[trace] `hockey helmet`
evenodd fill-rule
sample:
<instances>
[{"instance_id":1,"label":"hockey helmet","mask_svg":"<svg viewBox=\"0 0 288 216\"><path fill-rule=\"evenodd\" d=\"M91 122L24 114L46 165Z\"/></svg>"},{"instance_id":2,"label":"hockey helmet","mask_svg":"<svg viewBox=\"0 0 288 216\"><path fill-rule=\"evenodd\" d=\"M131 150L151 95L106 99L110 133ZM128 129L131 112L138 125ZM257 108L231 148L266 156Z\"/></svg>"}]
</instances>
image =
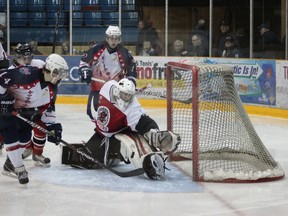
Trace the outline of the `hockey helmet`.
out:
<instances>
[{"instance_id":1,"label":"hockey helmet","mask_svg":"<svg viewBox=\"0 0 288 216\"><path fill-rule=\"evenodd\" d=\"M123 111L124 111L131 102L133 99L136 93L136 89L134 83L130 80L126 78L123 78L117 83L114 89L113 94L116 100L116 103L119 109Z\"/></svg>"},{"instance_id":2,"label":"hockey helmet","mask_svg":"<svg viewBox=\"0 0 288 216\"><path fill-rule=\"evenodd\" d=\"M110 48L115 49L120 42L121 44L121 36L122 34L120 28L117 26L109 26L106 31L105 33L106 35L106 40L110 47Z\"/></svg>"},{"instance_id":3,"label":"hockey helmet","mask_svg":"<svg viewBox=\"0 0 288 216\"><path fill-rule=\"evenodd\" d=\"M65 59L61 56L57 54L50 54L46 59L45 63L46 63L44 68L45 74L44 72L45 80L46 81L48 81L54 84L55 84L60 80L66 78L68 74L68 70L69 68L67 63Z\"/></svg>"},{"instance_id":4,"label":"hockey helmet","mask_svg":"<svg viewBox=\"0 0 288 216\"><path fill-rule=\"evenodd\" d=\"M106 31L107 32L105 32L107 36L114 37L120 37L122 35L121 32L120 28L117 26L109 26Z\"/></svg>"},{"instance_id":5,"label":"hockey helmet","mask_svg":"<svg viewBox=\"0 0 288 216\"><path fill-rule=\"evenodd\" d=\"M31 47L28 43L24 44L19 43L14 50L16 58L13 60L15 63L15 65L26 65L31 64L31 62L33 58L34 55Z\"/></svg>"},{"instance_id":6,"label":"hockey helmet","mask_svg":"<svg viewBox=\"0 0 288 216\"><path fill-rule=\"evenodd\" d=\"M20 57L33 56L33 52L31 47L28 43L24 44L19 43L14 50L14 51L16 55L16 57Z\"/></svg>"}]
</instances>

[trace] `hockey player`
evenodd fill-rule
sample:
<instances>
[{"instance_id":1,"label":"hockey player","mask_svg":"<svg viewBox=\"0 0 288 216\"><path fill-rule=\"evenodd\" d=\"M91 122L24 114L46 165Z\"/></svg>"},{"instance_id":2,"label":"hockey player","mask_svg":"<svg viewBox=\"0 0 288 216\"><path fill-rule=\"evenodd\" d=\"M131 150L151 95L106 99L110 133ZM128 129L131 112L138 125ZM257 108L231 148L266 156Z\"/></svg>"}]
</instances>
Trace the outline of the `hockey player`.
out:
<instances>
[{"instance_id":1,"label":"hockey player","mask_svg":"<svg viewBox=\"0 0 288 216\"><path fill-rule=\"evenodd\" d=\"M45 63L43 60L39 59L34 59L34 54L31 47L28 43L24 44L19 43L15 48L14 50L15 54L15 58L12 60L12 64L9 68L9 69L13 69L24 65L30 65L35 67L42 68L44 67Z\"/></svg>"},{"instance_id":2,"label":"hockey player","mask_svg":"<svg viewBox=\"0 0 288 216\"><path fill-rule=\"evenodd\" d=\"M0 70L3 69L5 69L9 67L9 60L5 51L3 48L2 44L0 42ZM1 154L3 146L4 146L3 142L3 138L1 134L0 135L0 154Z\"/></svg>"},{"instance_id":3,"label":"hockey player","mask_svg":"<svg viewBox=\"0 0 288 216\"><path fill-rule=\"evenodd\" d=\"M117 165L116 161L122 160L126 163L130 163L137 168L143 168L145 172L144 175L150 179L159 180L165 179L165 155L170 153L176 150L180 142L180 136L170 131L160 131L156 122L146 114L135 96L136 92L134 83L127 78L123 78L118 82L111 80L105 83L101 89L99 95L99 102L96 121L95 133L85 145L82 145L83 151L91 155L99 161L107 165ZM100 168L100 166L83 157L64 146L62 153L62 163L71 165L74 167L91 169Z\"/></svg>"},{"instance_id":4,"label":"hockey player","mask_svg":"<svg viewBox=\"0 0 288 216\"><path fill-rule=\"evenodd\" d=\"M60 123L53 122L46 125L43 122L40 118L50 105L56 94L55 87L60 79L65 78L68 74L68 65L64 58L57 54L52 54L47 57L44 69L28 65L18 67L14 69L4 70L0 71L0 131L4 139L4 143L7 153L7 158L3 168L4 169L3 174L8 175L17 175L20 184L25 184L29 182L28 175L22 160L22 154L26 145L30 142L32 133L32 127L12 114L15 110L24 117L46 128L50 131L54 131L53 135L48 137L49 142L59 143L61 139L62 127Z\"/></svg>"},{"instance_id":5,"label":"hockey player","mask_svg":"<svg viewBox=\"0 0 288 216\"><path fill-rule=\"evenodd\" d=\"M117 26L109 26L106 31L106 36L105 41L92 47L88 51L84 53L81 59L79 67L79 73L81 77L81 81L84 82L91 83L91 88L88 99L87 108L87 114L93 122L94 118L91 109L97 111L98 103L99 92L104 83L109 80L113 79L117 81L124 77L131 79L136 86L136 67L134 59L127 49L121 44L121 29Z\"/></svg>"},{"instance_id":6,"label":"hockey player","mask_svg":"<svg viewBox=\"0 0 288 216\"><path fill-rule=\"evenodd\" d=\"M34 128L33 131L34 131L32 140L27 145L23 153L23 159L28 158L32 154L32 159L36 162L44 165L49 168L50 164L50 158L43 156L43 151L46 140L46 134ZM32 48L28 43L24 44L19 43L14 50L15 54L15 58L12 61L12 65L8 68L11 69L18 68L23 66L30 65L34 67L42 68L45 66L45 62L43 60L34 58L34 54ZM42 120L44 119L45 122L53 122L56 120L52 119L56 116L52 113L55 111L55 104L56 96L51 103L50 107L42 114ZM58 88L54 85L55 90ZM41 122L41 126L45 123ZM36 120L39 121L41 120Z\"/></svg>"}]
</instances>

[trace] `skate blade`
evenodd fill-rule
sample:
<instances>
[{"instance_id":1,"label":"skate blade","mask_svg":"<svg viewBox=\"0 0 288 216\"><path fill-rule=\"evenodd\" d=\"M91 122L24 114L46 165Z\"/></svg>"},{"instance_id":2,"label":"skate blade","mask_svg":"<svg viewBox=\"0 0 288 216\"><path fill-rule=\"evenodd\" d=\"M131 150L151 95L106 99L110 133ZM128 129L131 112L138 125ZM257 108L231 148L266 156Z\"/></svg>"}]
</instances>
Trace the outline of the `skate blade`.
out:
<instances>
[{"instance_id":1,"label":"skate blade","mask_svg":"<svg viewBox=\"0 0 288 216\"><path fill-rule=\"evenodd\" d=\"M2 175L3 175L13 178L18 179L18 176L15 174L8 171L2 171Z\"/></svg>"},{"instance_id":2,"label":"skate blade","mask_svg":"<svg viewBox=\"0 0 288 216\"><path fill-rule=\"evenodd\" d=\"M51 166L50 163L44 164L38 161L34 161L34 165L40 167L44 167L49 168Z\"/></svg>"}]
</instances>

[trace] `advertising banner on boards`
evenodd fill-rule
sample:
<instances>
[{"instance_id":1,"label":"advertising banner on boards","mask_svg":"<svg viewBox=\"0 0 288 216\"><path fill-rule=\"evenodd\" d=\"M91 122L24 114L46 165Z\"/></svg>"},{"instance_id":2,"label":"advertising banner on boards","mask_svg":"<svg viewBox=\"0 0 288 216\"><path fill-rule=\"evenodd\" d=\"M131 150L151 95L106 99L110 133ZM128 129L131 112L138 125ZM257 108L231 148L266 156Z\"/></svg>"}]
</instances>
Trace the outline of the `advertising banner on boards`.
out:
<instances>
[{"instance_id":1,"label":"advertising banner on boards","mask_svg":"<svg viewBox=\"0 0 288 216\"><path fill-rule=\"evenodd\" d=\"M139 97L158 98L162 95L165 95L166 87L166 76L165 71L167 66L167 62L172 61L188 60L197 63L201 62L211 64L222 64L232 67L234 75L236 88L239 95L244 103L269 105L270 106L276 106L276 102L279 97L276 97L276 71L283 70L282 77L287 71L287 65L285 61L278 63L276 68L276 60L265 60L226 58L206 58L184 57L154 57L134 56L137 66L137 87L140 88L150 84L152 87L143 92ZM81 83L78 72L78 67L81 56L64 56L69 66L69 76L61 83L61 87L59 89L59 94L76 95L88 95L90 88L86 83ZM35 58L45 59L45 56L36 56ZM284 82L280 82L283 87L285 86ZM286 103L284 107L288 106Z\"/></svg>"}]
</instances>

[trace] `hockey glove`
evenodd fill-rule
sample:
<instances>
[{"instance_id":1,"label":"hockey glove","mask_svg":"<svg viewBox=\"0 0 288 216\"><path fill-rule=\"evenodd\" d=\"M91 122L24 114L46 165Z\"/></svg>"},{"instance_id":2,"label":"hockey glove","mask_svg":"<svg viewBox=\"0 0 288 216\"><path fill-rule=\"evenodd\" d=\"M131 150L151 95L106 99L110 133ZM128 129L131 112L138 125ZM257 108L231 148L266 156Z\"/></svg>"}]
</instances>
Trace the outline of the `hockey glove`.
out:
<instances>
[{"instance_id":1,"label":"hockey glove","mask_svg":"<svg viewBox=\"0 0 288 216\"><path fill-rule=\"evenodd\" d=\"M92 75L92 71L89 67L85 66L81 67L80 67L78 71L79 71L79 75L81 76L81 82L86 82L88 85L91 81Z\"/></svg>"},{"instance_id":2,"label":"hockey glove","mask_svg":"<svg viewBox=\"0 0 288 216\"><path fill-rule=\"evenodd\" d=\"M14 109L14 105L15 99L12 95L7 95L9 94L5 95L4 95L0 97L0 116L11 116Z\"/></svg>"},{"instance_id":3,"label":"hockey glove","mask_svg":"<svg viewBox=\"0 0 288 216\"><path fill-rule=\"evenodd\" d=\"M170 131L160 131L156 129L149 129L151 130L144 134L144 136L150 145L160 149L162 151L166 154L169 154L175 151L178 147L181 141L180 135L178 134L176 134Z\"/></svg>"},{"instance_id":4,"label":"hockey glove","mask_svg":"<svg viewBox=\"0 0 288 216\"><path fill-rule=\"evenodd\" d=\"M18 111L19 114L23 117L32 121L33 121L37 118L40 117L40 114L37 107L33 108L26 108L19 110Z\"/></svg>"},{"instance_id":5,"label":"hockey glove","mask_svg":"<svg viewBox=\"0 0 288 216\"><path fill-rule=\"evenodd\" d=\"M47 130L51 132L52 132L52 133L48 135L48 141L57 144L55 145L59 145L61 141L62 135L62 125L60 123L56 123L54 124L47 124Z\"/></svg>"}]
</instances>

